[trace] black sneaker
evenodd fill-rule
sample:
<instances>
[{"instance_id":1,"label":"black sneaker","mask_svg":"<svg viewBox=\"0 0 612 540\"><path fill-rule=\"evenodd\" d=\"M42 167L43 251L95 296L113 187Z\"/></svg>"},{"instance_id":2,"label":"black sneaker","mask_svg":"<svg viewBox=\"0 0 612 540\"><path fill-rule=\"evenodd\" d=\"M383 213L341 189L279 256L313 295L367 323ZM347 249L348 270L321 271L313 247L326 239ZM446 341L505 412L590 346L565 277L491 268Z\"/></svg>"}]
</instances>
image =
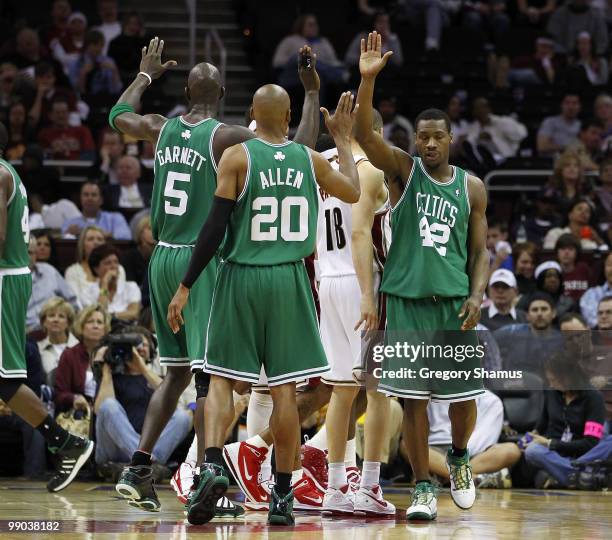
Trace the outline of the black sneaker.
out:
<instances>
[{"instance_id":1,"label":"black sneaker","mask_svg":"<svg viewBox=\"0 0 612 540\"><path fill-rule=\"evenodd\" d=\"M294 525L295 521L293 513L293 509L294 495L292 490L285 496L281 498L277 493L275 487L271 489L268 519L268 523L271 525Z\"/></svg>"},{"instance_id":2,"label":"black sneaker","mask_svg":"<svg viewBox=\"0 0 612 540\"><path fill-rule=\"evenodd\" d=\"M92 441L71 434L62 447L56 450L57 455L61 458L57 468L56 473L47 484L48 491L53 492L57 492L65 488L74 480L78 473L85 464L91 455L96 444ZM55 449L49 448L53 451Z\"/></svg>"},{"instance_id":3,"label":"black sneaker","mask_svg":"<svg viewBox=\"0 0 612 540\"><path fill-rule=\"evenodd\" d=\"M200 469L198 484L192 492L188 502L187 518L189 523L196 525L203 524L208 522L215 517L217 501L225 494L229 485L229 480L223 467L215 464L205 463Z\"/></svg>"},{"instance_id":4,"label":"black sneaker","mask_svg":"<svg viewBox=\"0 0 612 540\"><path fill-rule=\"evenodd\" d=\"M115 487L118 494L127 499L130 506L143 510L154 512L158 512L161 507L160 502L153 485L152 468L149 466L128 466L123 471Z\"/></svg>"}]
</instances>

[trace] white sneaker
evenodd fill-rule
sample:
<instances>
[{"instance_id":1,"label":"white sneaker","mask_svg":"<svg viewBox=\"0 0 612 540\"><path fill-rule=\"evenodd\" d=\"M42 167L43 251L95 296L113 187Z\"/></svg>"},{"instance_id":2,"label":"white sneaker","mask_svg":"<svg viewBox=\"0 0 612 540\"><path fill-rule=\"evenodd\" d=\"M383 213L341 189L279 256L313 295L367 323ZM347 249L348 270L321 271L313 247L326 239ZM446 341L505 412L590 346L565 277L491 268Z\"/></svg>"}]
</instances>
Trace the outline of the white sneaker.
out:
<instances>
[{"instance_id":1,"label":"white sneaker","mask_svg":"<svg viewBox=\"0 0 612 540\"><path fill-rule=\"evenodd\" d=\"M323 501L322 510L323 513L342 514L354 514L355 499L355 495L351 490L348 484L339 489L335 489L330 487L326 490Z\"/></svg>"},{"instance_id":2,"label":"white sneaker","mask_svg":"<svg viewBox=\"0 0 612 540\"><path fill-rule=\"evenodd\" d=\"M360 487L355 496L355 503L354 507L355 513L362 513L367 515L395 515L396 509L394 505L388 501L384 500L382 490L379 485L377 485L370 488Z\"/></svg>"},{"instance_id":3,"label":"white sneaker","mask_svg":"<svg viewBox=\"0 0 612 540\"><path fill-rule=\"evenodd\" d=\"M474 503L476 495L476 491L473 479L471 467L469 463L469 453L466 453L465 457L459 458L452 456L451 450L449 450L446 457L446 465L449 472L451 488L451 495L452 499L457 506L462 509L468 509L472 507Z\"/></svg>"},{"instance_id":4,"label":"white sneaker","mask_svg":"<svg viewBox=\"0 0 612 540\"><path fill-rule=\"evenodd\" d=\"M437 495L436 488L432 485L428 483L421 483L413 490L411 506L406 511L407 520L434 520L437 516Z\"/></svg>"}]
</instances>

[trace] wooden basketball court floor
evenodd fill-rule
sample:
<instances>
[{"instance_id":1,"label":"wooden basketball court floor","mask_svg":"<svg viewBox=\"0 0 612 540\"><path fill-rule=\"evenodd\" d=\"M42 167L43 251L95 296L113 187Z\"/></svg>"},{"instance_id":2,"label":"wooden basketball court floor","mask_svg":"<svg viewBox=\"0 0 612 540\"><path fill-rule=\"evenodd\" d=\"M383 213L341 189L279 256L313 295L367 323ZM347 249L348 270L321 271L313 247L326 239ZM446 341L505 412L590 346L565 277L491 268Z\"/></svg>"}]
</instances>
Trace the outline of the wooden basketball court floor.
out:
<instances>
[{"instance_id":1,"label":"wooden basketball court floor","mask_svg":"<svg viewBox=\"0 0 612 540\"><path fill-rule=\"evenodd\" d=\"M438 501L438 519L434 522L406 522L404 513L409 497L408 487L387 488L385 492L398 508L397 519L342 519L322 516L316 513L297 513L295 528L267 527L265 512L248 512L242 518L215 520L203 526L192 526L186 521L182 507L167 484L158 488L163 510L158 513L146 513L130 507L115 494L111 484L75 483L58 494L49 494L42 484L11 479L0 481L0 539L48 538L65 539L119 539L140 540L159 539L182 540L193 539L236 540L283 539L299 540L308 539L339 540L431 539L476 540L492 538L525 539L578 539L603 540L612 538L612 493L600 492L517 490L480 490L474 508L464 512L453 505L448 490L441 490ZM32 530L35 520L55 529L50 532ZM231 489L231 495L238 499L240 494Z\"/></svg>"}]
</instances>

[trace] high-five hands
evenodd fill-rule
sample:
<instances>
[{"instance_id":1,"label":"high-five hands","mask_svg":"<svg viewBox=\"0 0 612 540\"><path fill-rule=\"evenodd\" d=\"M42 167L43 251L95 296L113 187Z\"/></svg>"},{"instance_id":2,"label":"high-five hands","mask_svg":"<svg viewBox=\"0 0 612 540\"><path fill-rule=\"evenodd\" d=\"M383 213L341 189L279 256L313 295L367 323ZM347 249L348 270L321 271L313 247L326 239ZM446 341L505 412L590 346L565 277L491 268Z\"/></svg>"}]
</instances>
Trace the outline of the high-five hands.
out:
<instances>
[{"instance_id":1,"label":"high-five hands","mask_svg":"<svg viewBox=\"0 0 612 540\"><path fill-rule=\"evenodd\" d=\"M368 34L368 39L361 39L361 52L359 66L361 76L365 79L374 79L385 66L389 58L394 52L388 51L382 56L382 36L375 31Z\"/></svg>"},{"instance_id":2,"label":"high-five hands","mask_svg":"<svg viewBox=\"0 0 612 540\"><path fill-rule=\"evenodd\" d=\"M164 40L160 40L157 36L150 41L148 46L143 47L142 52L142 56L140 64L140 71L148 74L153 79L157 79L169 68L177 65L176 60L169 60L162 64L161 61L161 57L164 46Z\"/></svg>"},{"instance_id":3,"label":"high-five hands","mask_svg":"<svg viewBox=\"0 0 612 540\"><path fill-rule=\"evenodd\" d=\"M331 136L335 139L349 138L351 134L354 121L359 105L357 104L353 110L354 96L349 92L343 92L340 98L336 109L332 117L326 108L322 107L320 109L323 114L327 128Z\"/></svg>"}]
</instances>

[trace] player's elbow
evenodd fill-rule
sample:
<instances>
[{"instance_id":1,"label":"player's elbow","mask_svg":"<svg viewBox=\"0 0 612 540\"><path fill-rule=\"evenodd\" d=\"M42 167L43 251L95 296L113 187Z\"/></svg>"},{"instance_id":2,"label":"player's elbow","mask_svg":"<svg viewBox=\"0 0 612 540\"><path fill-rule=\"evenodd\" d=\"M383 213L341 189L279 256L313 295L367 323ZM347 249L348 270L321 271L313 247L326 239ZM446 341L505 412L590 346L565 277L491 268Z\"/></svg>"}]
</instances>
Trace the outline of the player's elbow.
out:
<instances>
[{"instance_id":1,"label":"player's elbow","mask_svg":"<svg viewBox=\"0 0 612 540\"><path fill-rule=\"evenodd\" d=\"M354 204L358 202L360 198L361 192L359 187L353 187L353 188L349 194L349 198L347 198L345 202L349 203Z\"/></svg>"}]
</instances>

